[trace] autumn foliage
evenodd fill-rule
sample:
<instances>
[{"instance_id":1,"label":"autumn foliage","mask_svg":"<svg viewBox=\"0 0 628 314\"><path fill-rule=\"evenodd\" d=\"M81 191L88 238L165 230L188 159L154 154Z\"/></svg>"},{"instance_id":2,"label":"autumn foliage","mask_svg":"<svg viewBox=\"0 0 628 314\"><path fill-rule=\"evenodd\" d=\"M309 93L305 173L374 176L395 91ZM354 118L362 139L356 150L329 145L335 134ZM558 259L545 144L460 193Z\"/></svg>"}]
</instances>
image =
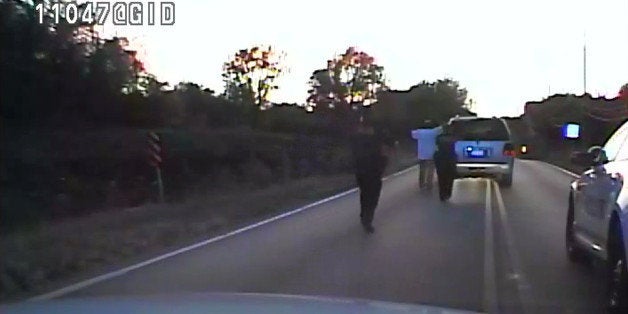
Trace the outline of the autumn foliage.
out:
<instances>
[{"instance_id":1,"label":"autumn foliage","mask_svg":"<svg viewBox=\"0 0 628 314\"><path fill-rule=\"evenodd\" d=\"M618 95L620 99L627 108L628 106L628 83L626 83L620 88L619 95Z\"/></svg>"},{"instance_id":2,"label":"autumn foliage","mask_svg":"<svg viewBox=\"0 0 628 314\"><path fill-rule=\"evenodd\" d=\"M240 50L228 61L224 63L223 70L223 75L226 85L226 94L229 99L240 102L251 102L263 109L271 106L270 99L271 91L279 88L275 81L284 71L281 62L285 54L273 50L272 47L255 47Z\"/></svg>"},{"instance_id":3,"label":"autumn foliage","mask_svg":"<svg viewBox=\"0 0 628 314\"><path fill-rule=\"evenodd\" d=\"M307 105L310 111L320 107L347 109L358 109L360 105L365 106L369 106L377 101L377 94L385 88L383 73L383 67L376 64L374 57L365 52L356 50L354 47L350 47L342 54L327 61L327 68L314 71L309 83L311 87L307 101Z\"/></svg>"}]
</instances>

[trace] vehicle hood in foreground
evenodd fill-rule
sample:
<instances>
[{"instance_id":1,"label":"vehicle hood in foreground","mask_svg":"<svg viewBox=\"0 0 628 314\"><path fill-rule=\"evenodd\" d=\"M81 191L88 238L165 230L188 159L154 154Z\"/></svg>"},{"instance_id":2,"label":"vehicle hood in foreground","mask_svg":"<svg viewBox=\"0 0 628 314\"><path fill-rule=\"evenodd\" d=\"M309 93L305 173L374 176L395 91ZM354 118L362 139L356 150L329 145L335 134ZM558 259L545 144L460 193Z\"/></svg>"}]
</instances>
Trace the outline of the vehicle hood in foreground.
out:
<instances>
[{"instance_id":1,"label":"vehicle hood in foreground","mask_svg":"<svg viewBox=\"0 0 628 314\"><path fill-rule=\"evenodd\" d=\"M191 294L136 296L110 297L93 297L58 299L47 301L37 301L0 305L0 313L39 313L60 314L87 313L91 314L108 313L150 313L154 314L165 313L257 313L261 314L268 313L276 314L283 313L315 313L319 314L334 313L388 314L405 313L428 313L432 314L477 313L473 312L429 306L344 298L266 294L237 293L233 294L213 293L206 294L197 293Z\"/></svg>"}]
</instances>

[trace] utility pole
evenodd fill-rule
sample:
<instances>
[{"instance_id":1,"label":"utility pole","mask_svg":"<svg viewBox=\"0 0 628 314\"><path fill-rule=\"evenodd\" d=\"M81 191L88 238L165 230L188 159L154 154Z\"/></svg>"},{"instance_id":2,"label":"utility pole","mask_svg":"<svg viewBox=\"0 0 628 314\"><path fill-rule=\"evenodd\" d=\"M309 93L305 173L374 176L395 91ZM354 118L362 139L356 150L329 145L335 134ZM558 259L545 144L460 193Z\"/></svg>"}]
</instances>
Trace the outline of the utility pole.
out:
<instances>
[{"instance_id":1,"label":"utility pole","mask_svg":"<svg viewBox=\"0 0 628 314\"><path fill-rule=\"evenodd\" d=\"M588 93L587 92L587 61L586 42L586 32L585 30L584 37L583 56L583 84L584 94Z\"/></svg>"}]
</instances>

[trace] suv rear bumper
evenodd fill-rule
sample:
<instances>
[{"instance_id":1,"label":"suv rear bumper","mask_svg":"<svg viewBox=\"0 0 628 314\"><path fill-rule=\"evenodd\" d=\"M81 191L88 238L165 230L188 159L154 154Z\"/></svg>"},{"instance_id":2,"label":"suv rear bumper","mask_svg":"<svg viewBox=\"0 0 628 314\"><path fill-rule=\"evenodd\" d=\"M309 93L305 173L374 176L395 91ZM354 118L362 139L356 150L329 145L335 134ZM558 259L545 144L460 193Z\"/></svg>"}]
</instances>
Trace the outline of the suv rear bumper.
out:
<instances>
[{"instance_id":1,"label":"suv rear bumper","mask_svg":"<svg viewBox=\"0 0 628 314\"><path fill-rule=\"evenodd\" d=\"M499 177L508 176L512 174L512 165L508 163L459 163L456 165L457 171L457 178L480 177Z\"/></svg>"}]
</instances>

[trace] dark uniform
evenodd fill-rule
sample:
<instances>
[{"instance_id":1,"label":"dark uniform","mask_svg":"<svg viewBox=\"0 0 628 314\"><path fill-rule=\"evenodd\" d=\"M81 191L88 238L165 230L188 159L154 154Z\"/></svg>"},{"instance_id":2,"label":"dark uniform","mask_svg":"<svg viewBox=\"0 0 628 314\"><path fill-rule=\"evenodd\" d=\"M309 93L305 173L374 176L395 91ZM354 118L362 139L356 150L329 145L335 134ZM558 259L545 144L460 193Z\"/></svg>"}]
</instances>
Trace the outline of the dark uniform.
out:
<instances>
[{"instance_id":1,"label":"dark uniform","mask_svg":"<svg viewBox=\"0 0 628 314\"><path fill-rule=\"evenodd\" d=\"M360 216L362 224L368 232L373 232L372 222L374 217L374 213L379 201L382 185L382 177L388 162L388 158L384 155L383 150L385 145L391 145L390 140L386 135L380 132L375 132L372 128L370 132L357 132L351 139L351 144L354 160L354 168L356 179L360 192L360 205L361 207Z\"/></svg>"},{"instance_id":2,"label":"dark uniform","mask_svg":"<svg viewBox=\"0 0 628 314\"><path fill-rule=\"evenodd\" d=\"M443 201L448 200L451 196L453 188L453 184L456 174L456 167L457 157L455 151L455 144L456 140L454 136L448 132L445 132L437 137L437 150L434 155L434 160L438 177L439 193L440 199Z\"/></svg>"}]
</instances>

